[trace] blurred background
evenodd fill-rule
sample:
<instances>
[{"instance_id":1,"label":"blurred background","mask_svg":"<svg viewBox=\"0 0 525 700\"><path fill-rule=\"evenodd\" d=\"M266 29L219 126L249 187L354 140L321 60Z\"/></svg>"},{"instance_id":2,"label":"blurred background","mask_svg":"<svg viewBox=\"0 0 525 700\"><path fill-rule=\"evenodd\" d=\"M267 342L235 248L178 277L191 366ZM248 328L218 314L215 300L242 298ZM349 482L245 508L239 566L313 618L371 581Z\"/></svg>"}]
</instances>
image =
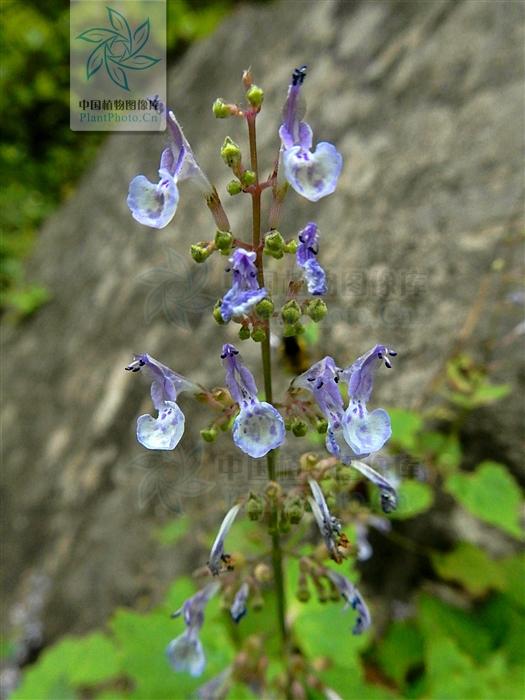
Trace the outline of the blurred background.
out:
<instances>
[{"instance_id":1,"label":"blurred background","mask_svg":"<svg viewBox=\"0 0 525 700\"><path fill-rule=\"evenodd\" d=\"M345 157L338 191L315 205L289 195L281 231L289 239L310 220L318 222L322 237L321 259L330 276L329 313L322 326L309 326L295 355L276 338L273 349L278 397L294 375L328 353L344 367L378 341L394 346L400 353L392 373L378 377L373 400L392 415L393 438L375 464L400 480L400 508L393 516L382 517L374 490L359 481L326 483L345 518L345 531L361 556L344 568L369 603L375 623L364 637L351 637L352 611L342 616L340 603L319 601L314 587L307 604L297 600L297 564L287 561L287 586L294 632L320 681L343 698L515 699L524 695L523 443L525 296L523 269L524 4L517 0L395 0L235 2L168 0L168 97L201 164L220 193L239 237L250 226L246 202L225 194L230 175L218 153L227 134L247 148L242 123L215 120L210 107L217 96L233 102L242 100L241 72L249 66L266 95L258 132L262 167L270 173L278 144L277 130L291 70L305 63L310 67L305 91L314 139L334 142ZM69 130L69 7L61 2L2 2L1 272L2 300L2 695L27 700L67 698L185 698L243 654L268 658L268 677L277 680L284 670L271 634L260 641L261 631L274 628L272 593L234 629L217 600L211 604L202 636L209 663L202 680L171 672L163 650L183 627L168 617L194 589L191 572L203 562L226 507L248 490L263 491L266 473L260 463L234 453L227 434L208 446L198 436L213 416L182 397L187 424L184 440L173 454L146 453L134 439L135 416L150 410L149 385L122 370L134 352L148 352L173 369L211 388L224 382L218 355L223 342L237 342L234 327L217 327L209 310L229 283L222 259L195 266L188 253L190 244L214 236L212 221L191 186L181 186L181 202L172 226L158 232L133 222L125 203L129 180L139 172L154 178L164 134L75 132ZM301 453L323 451L318 434L311 432L301 439L290 434L279 467L283 486L293 488ZM230 548L250 556L265 551L256 524L243 519L232 530ZM273 697L257 683L248 688L239 676L229 690L229 698ZM276 263L268 273L275 300L284 297L283 268ZM317 536L307 515L299 527L306 543ZM255 372L258 349L244 344L243 355ZM305 673L304 698L331 697L309 684Z\"/></svg>"}]
</instances>

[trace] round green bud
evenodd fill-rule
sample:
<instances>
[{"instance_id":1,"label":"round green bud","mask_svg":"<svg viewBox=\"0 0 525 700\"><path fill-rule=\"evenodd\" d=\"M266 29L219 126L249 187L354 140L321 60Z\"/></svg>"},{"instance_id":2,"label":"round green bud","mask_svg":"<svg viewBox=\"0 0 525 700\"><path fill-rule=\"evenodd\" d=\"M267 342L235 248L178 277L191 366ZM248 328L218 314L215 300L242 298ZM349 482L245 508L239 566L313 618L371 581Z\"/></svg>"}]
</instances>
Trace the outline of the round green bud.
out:
<instances>
[{"instance_id":1,"label":"round green bud","mask_svg":"<svg viewBox=\"0 0 525 700\"><path fill-rule=\"evenodd\" d=\"M211 253L210 249L199 243L200 244L195 244L191 245L190 252L192 257L195 262L200 263L204 262L208 258Z\"/></svg>"},{"instance_id":2,"label":"round green bud","mask_svg":"<svg viewBox=\"0 0 525 700\"><path fill-rule=\"evenodd\" d=\"M305 603L309 601L311 596L309 589L306 587L302 587L297 590L296 594L296 598L301 602Z\"/></svg>"},{"instance_id":3,"label":"round green bud","mask_svg":"<svg viewBox=\"0 0 525 700\"><path fill-rule=\"evenodd\" d=\"M310 301L306 306L305 313L316 323L322 320L326 316L327 312L327 306L325 302L321 299L316 299Z\"/></svg>"},{"instance_id":4,"label":"round green bud","mask_svg":"<svg viewBox=\"0 0 525 700\"><path fill-rule=\"evenodd\" d=\"M215 440L217 436L217 432L216 428L212 427L207 428L201 429L200 434L203 440L210 443L214 441Z\"/></svg>"},{"instance_id":5,"label":"round green bud","mask_svg":"<svg viewBox=\"0 0 525 700\"><path fill-rule=\"evenodd\" d=\"M217 230L215 237L215 246L221 251L227 250L229 252L231 249L233 241L233 236L230 232Z\"/></svg>"},{"instance_id":6,"label":"round green bud","mask_svg":"<svg viewBox=\"0 0 525 700\"><path fill-rule=\"evenodd\" d=\"M300 319L301 315L301 310L298 303L294 300L290 300L282 307L281 312L281 316L284 322L288 324L294 324Z\"/></svg>"},{"instance_id":7,"label":"round green bud","mask_svg":"<svg viewBox=\"0 0 525 700\"><path fill-rule=\"evenodd\" d=\"M267 319L271 316L274 310L274 306L273 301L269 298L265 298L258 302L255 307L255 311L260 318Z\"/></svg>"},{"instance_id":8,"label":"round green bud","mask_svg":"<svg viewBox=\"0 0 525 700\"><path fill-rule=\"evenodd\" d=\"M240 339L242 340L246 340L250 338L251 334L249 327L245 326L241 326L241 327L238 334Z\"/></svg>"},{"instance_id":9,"label":"round green bud","mask_svg":"<svg viewBox=\"0 0 525 700\"><path fill-rule=\"evenodd\" d=\"M296 496L290 496L285 500L284 507L284 513L286 517L290 520L290 523L295 524L299 523L302 517L304 512L304 508L302 500Z\"/></svg>"},{"instance_id":10,"label":"round green bud","mask_svg":"<svg viewBox=\"0 0 525 700\"><path fill-rule=\"evenodd\" d=\"M263 499L255 494L251 493L248 500L246 504L246 511L250 520L255 521L260 519L264 512L264 503Z\"/></svg>"},{"instance_id":11,"label":"round green bud","mask_svg":"<svg viewBox=\"0 0 525 700\"><path fill-rule=\"evenodd\" d=\"M264 239L264 248L272 252L282 252L285 246L285 242L282 236L279 231L273 231L267 234Z\"/></svg>"},{"instance_id":12,"label":"round green bud","mask_svg":"<svg viewBox=\"0 0 525 700\"><path fill-rule=\"evenodd\" d=\"M212 313L215 320L219 325L224 325L225 323L221 313L221 302L217 301L213 309Z\"/></svg>"},{"instance_id":13,"label":"round green bud","mask_svg":"<svg viewBox=\"0 0 525 700\"><path fill-rule=\"evenodd\" d=\"M230 181L226 187L227 192L232 196L234 196L242 192L242 186L241 184L238 180L234 179Z\"/></svg>"},{"instance_id":14,"label":"round green bud","mask_svg":"<svg viewBox=\"0 0 525 700\"><path fill-rule=\"evenodd\" d=\"M221 156L228 167L232 168L238 166L241 161L241 152L240 148L230 137L226 137L220 152Z\"/></svg>"},{"instance_id":15,"label":"round green bud","mask_svg":"<svg viewBox=\"0 0 525 700\"><path fill-rule=\"evenodd\" d=\"M264 329L260 328L254 328L251 334L252 339L256 342L262 342L266 340L266 333Z\"/></svg>"},{"instance_id":16,"label":"round green bud","mask_svg":"<svg viewBox=\"0 0 525 700\"><path fill-rule=\"evenodd\" d=\"M284 247L284 251L285 253L294 254L297 252L298 244L296 240L292 240L287 243L286 243Z\"/></svg>"},{"instance_id":17,"label":"round green bud","mask_svg":"<svg viewBox=\"0 0 525 700\"><path fill-rule=\"evenodd\" d=\"M308 430L308 426L306 422L297 418L293 420L292 426L292 430L293 434L297 437L301 437L305 436Z\"/></svg>"},{"instance_id":18,"label":"round green bud","mask_svg":"<svg viewBox=\"0 0 525 700\"><path fill-rule=\"evenodd\" d=\"M292 428L293 419L289 418L285 418L284 420L285 430L290 431Z\"/></svg>"},{"instance_id":19,"label":"round green bud","mask_svg":"<svg viewBox=\"0 0 525 700\"><path fill-rule=\"evenodd\" d=\"M221 98L217 98L212 105L212 109L213 113L216 118L226 118L230 116L231 112L229 107Z\"/></svg>"},{"instance_id":20,"label":"round green bud","mask_svg":"<svg viewBox=\"0 0 525 700\"><path fill-rule=\"evenodd\" d=\"M295 337L297 334L295 324L285 324L283 328L283 336L284 338Z\"/></svg>"},{"instance_id":21,"label":"round green bud","mask_svg":"<svg viewBox=\"0 0 525 700\"><path fill-rule=\"evenodd\" d=\"M252 107L260 108L263 102L264 97L264 93L262 89L257 86L252 84L248 90L246 94L246 98Z\"/></svg>"},{"instance_id":22,"label":"round green bud","mask_svg":"<svg viewBox=\"0 0 525 700\"><path fill-rule=\"evenodd\" d=\"M330 599L330 592L325 590L326 589L320 589L318 592L318 601L323 604L329 601Z\"/></svg>"},{"instance_id":23,"label":"round green bud","mask_svg":"<svg viewBox=\"0 0 525 700\"><path fill-rule=\"evenodd\" d=\"M328 421L324 418L320 418L319 420L318 418L316 425L316 429L319 434L326 434L326 433L328 429Z\"/></svg>"},{"instance_id":24,"label":"round green bud","mask_svg":"<svg viewBox=\"0 0 525 700\"><path fill-rule=\"evenodd\" d=\"M254 171L250 170L245 170L241 177L241 179L242 185L246 187L255 184L256 180L256 175Z\"/></svg>"}]
</instances>

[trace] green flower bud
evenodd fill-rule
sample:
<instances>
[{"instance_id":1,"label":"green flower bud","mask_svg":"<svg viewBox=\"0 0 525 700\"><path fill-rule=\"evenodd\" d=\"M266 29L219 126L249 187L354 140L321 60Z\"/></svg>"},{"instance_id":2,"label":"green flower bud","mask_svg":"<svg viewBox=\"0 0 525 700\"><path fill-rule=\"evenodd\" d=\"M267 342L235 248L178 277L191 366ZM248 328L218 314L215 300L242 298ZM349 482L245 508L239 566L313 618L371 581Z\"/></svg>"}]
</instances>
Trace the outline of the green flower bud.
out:
<instances>
[{"instance_id":1,"label":"green flower bud","mask_svg":"<svg viewBox=\"0 0 525 700\"><path fill-rule=\"evenodd\" d=\"M207 428L201 429L200 434L203 440L210 443L214 441L215 440L217 436L217 432L216 428L212 427Z\"/></svg>"},{"instance_id":2,"label":"green flower bud","mask_svg":"<svg viewBox=\"0 0 525 700\"><path fill-rule=\"evenodd\" d=\"M297 437L301 437L305 436L308 430L308 426L306 422L297 418L293 420L292 426L292 430L293 434Z\"/></svg>"},{"instance_id":3,"label":"green flower bud","mask_svg":"<svg viewBox=\"0 0 525 700\"><path fill-rule=\"evenodd\" d=\"M324 418L319 418L317 421L316 425L316 429L319 434L326 434L328 427L328 421Z\"/></svg>"},{"instance_id":4,"label":"green flower bud","mask_svg":"<svg viewBox=\"0 0 525 700\"><path fill-rule=\"evenodd\" d=\"M283 330L283 336L284 338L295 337L297 334L295 324L285 324Z\"/></svg>"},{"instance_id":5,"label":"green flower bud","mask_svg":"<svg viewBox=\"0 0 525 700\"><path fill-rule=\"evenodd\" d=\"M257 86L252 84L248 90L246 94L246 98L252 107L260 108L263 102L264 97L264 93L262 89Z\"/></svg>"},{"instance_id":6,"label":"green flower bud","mask_svg":"<svg viewBox=\"0 0 525 700\"><path fill-rule=\"evenodd\" d=\"M221 313L221 302L217 301L213 309L212 313L215 320L219 325L224 325L225 323Z\"/></svg>"},{"instance_id":7,"label":"green flower bud","mask_svg":"<svg viewBox=\"0 0 525 700\"><path fill-rule=\"evenodd\" d=\"M265 298L258 302L255 307L255 311L260 318L267 319L271 316L274 310L274 306L273 301L269 298Z\"/></svg>"},{"instance_id":8,"label":"green flower bud","mask_svg":"<svg viewBox=\"0 0 525 700\"><path fill-rule=\"evenodd\" d=\"M267 252L269 254L282 252L285 246L285 242L279 231L273 231L267 234L264 239L264 252Z\"/></svg>"},{"instance_id":9,"label":"green flower bud","mask_svg":"<svg viewBox=\"0 0 525 700\"><path fill-rule=\"evenodd\" d=\"M213 113L216 118L226 118L231 116L231 112L230 108L221 98L217 98L212 105L212 109Z\"/></svg>"},{"instance_id":10,"label":"green flower bud","mask_svg":"<svg viewBox=\"0 0 525 700\"><path fill-rule=\"evenodd\" d=\"M239 330L239 338L242 340L246 340L250 338L251 334L250 330L248 326L242 326Z\"/></svg>"},{"instance_id":11,"label":"green flower bud","mask_svg":"<svg viewBox=\"0 0 525 700\"><path fill-rule=\"evenodd\" d=\"M242 186L247 187L256 183L256 175L254 171L250 170L245 170L241 177Z\"/></svg>"},{"instance_id":12,"label":"green flower bud","mask_svg":"<svg viewBox=\"0 0 525 700\"><path fill-rule=\"evenodd\" d=\"M255 521L260 519L264 512L264 503L263 498L255 494L251 493L246 504L246 511L250 520Z\"/></svg>"},{"instance_id":13,"label":"green flower bud","mask_svg":"<svg viewBox=\"0 0 525 700\"><path fill-rule=\"evenodd\" d=\"M229 254L231 249L233 241L233 236L230 232L217 230L215 237L215 246L221 251L227 250Z\"/></svg>"},{"instance_id":14,"label":"green flower bud","mask_svg":"<svg viewBox=\"0 0 525 700\"><path fill-rule=\"evenodd\" d=\"M266 340L266 333L264 329L260 328L254 328L251 334L252 339L256 342L262 342Z\"/></svg>"},{"instance_id":15,"label":"green flower bud","mask_svg":"<svg viewBox=\"0 0 525 700\"><path fill-rule=\"evenodd\" d=\"M192 257L195 262L200 263L204 262L210 255L212 251L209 247L207 243L200 243L191 245L190 252Z\"/></svg>"},{"instance_id":16,"label":"green flower bud","mask_svg":"<svg viewBox=\"0 0 525 700\"><path fill-rule=\"evenodd\" d=\"M298 588L296 593L296 597L300 602L304 602L305 603L309 601L311 596L309 589L306 587L301 587L299 588Z\"/></svg>"},{"instance_id":17,"label":"green flower bud","mask_svg":"<svg viewBox=\"0 0 525 700\"><path fill-rule=\"evenodd\" d=\"M281 315L284 322L288 324L295 324L301 317L301 310L298 303L294 300L291 300L282 307L281 311Z\"/></svg>"},{"instance_id":18,"label":"green flower bud","mask_svg":"<svg viewBox=\"0 0 525 700\"><path fill-rule=\"evenodd\" d=\"M290 418L285 418L284 421L285 428L288 432L289 431L292 429L292 424L293 420Z\"/></svg>"},{"instance_id":19,"label":"green flower bud","mask_svg":"<svg viewBox=\"0 0 525 700\"><path fill-rule=\"evenodd\" d=\"M303 501L297 496L290 496L286 498L284 505L284 513L286 517L290 520L290 523L295 524L299 523L304 513L304 508Z\"/></svg>"},{"instance_id":20,"label":"green flower bud","mask_svg":"<svg viewBox=\"0 0 525 700\"><path fill-rule=\"evenodd\" d=\"M234 179L230 181L226 187L227 192L232 196L236 195L242 192L242 186L241 184L238 180Z\"/></svg>"},{"instance_id":21,"label":"green flower bud","mask_svg":"<svg viewBox=\"0 0 525 700\"><path fill-rule=\"evenodd\" d=\"M240 148L230 137L226 137L220 152L221 156L228 167L233 168L237 166L241 163L241 152Z\"/></svg>"},{"instance_id":22,"label":"green flower bud","mask_svg":"<svg viewBox=\"0 0 525 700\"><path fill-rule=\"evenodd\" d=\"M296 240L292 240L287 243L286 243L284 247L284 251L285 253L294 254L297 252L298 244Z\"/></svg>"},{"instance_id":23,"label":"green flower bud","mask_svg":"<svg viewBox=\"0 0 525 700\"><path fill-rule=\"evenodd\" d=\"M318 298L310 301L305 307L305 313L316 323L322 320L326 316L327 310L327 306L325 302L321 299Z\"/></svg>"}]
</instances>

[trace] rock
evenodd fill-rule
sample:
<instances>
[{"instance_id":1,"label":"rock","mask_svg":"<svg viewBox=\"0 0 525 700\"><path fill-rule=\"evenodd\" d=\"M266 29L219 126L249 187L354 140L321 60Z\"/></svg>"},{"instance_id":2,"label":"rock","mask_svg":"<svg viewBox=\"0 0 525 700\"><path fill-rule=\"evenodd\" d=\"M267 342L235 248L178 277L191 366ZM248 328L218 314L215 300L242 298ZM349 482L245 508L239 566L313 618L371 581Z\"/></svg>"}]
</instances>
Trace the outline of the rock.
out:
<instances>
[{"instance_id":1,"label":"rock","mask_svg":"<svg viewBox=\"0 0 525 700\"><path fill-rule=\"evenodd\" d=\"M279 116L291 71L297 65L310 65L305 91L315 139L335 142L343 153L345 165L337 193L314 205L290 194L280 231L288 238L314 218L322 234L321 260L330 271L329 331L322 331L318 357L330 352L343 365L381 340L400 351L393 372L380 378L374 400L401 406L423 406L434 400L436 380L449 356L463 349L492 368L496 379L523 385L523 362L516 352L522 288L518 237L523 215L523 4L512 2L303 2L289 1L239 9L208 40L197 43L170 72L170 101L201 163L222 194L230 177L218 154L225 135L244 139L242 122L214 120L210 107L216 96L241 100L240 74L249 65L266 94L258 137L263 172L269 171L277 153ZM129 132L111 136L75 193L44 226L28 270L29 277L49 288L54 300L22 327L4 330L4 363L10 377L4 388L4 536L2 593L7 606L22 598L26 580L36 572L53 582L42 614L46 639L100 625L117 605L153 601L179 572L189 570L203 553L197 536L182 550L162 548L151 534L155 527L187 509L198 536L249 481L264 483L264 465L235 453L224 435L205 452L199 450L198 432L211 415L183 396L188 430L181 447L167 456L147 453L134 441L135 418L151 408L146 381L123 371L133 352L146 351L185 375L211 387L224 381L218 357L222 343L235 338L234 328L216 326L207 309L226 287L225 258L194 266L188 255L190 243L214 236L210 215L186 182L173 226L158 233L134 223L125 204L128 181L140 171L153 178L164 136ZM470 418L464 430L477 458L488 457L519 467L520 398L517 392ZM237 236L249 231L247 201L223 195ZM288 380L276 351L278 395ZM242 347L251 366L258 367L258 349ZM282 268L275 266L274 287L279 289ZM303 446L289 438L294 452Z\"/></svg>"}]
</instances>

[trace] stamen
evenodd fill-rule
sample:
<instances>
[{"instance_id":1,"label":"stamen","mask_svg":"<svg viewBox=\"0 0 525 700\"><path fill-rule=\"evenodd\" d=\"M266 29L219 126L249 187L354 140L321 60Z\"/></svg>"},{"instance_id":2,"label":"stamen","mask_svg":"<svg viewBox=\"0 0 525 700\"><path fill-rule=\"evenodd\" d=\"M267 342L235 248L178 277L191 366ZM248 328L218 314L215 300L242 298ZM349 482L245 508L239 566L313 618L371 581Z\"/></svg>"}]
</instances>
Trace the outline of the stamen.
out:
<instances>
[{"instance_id":1,"label":"stamen","mask_svg":"<svg viewBox=\"0 0 525 700\"><path fill-rule=\"evenodd\" d=\"M305 78L307 73L307 67L308 66L304 65L295 69L292 75L292 85L299 85L303 84Z\"/></svg>"}]
</instances>

